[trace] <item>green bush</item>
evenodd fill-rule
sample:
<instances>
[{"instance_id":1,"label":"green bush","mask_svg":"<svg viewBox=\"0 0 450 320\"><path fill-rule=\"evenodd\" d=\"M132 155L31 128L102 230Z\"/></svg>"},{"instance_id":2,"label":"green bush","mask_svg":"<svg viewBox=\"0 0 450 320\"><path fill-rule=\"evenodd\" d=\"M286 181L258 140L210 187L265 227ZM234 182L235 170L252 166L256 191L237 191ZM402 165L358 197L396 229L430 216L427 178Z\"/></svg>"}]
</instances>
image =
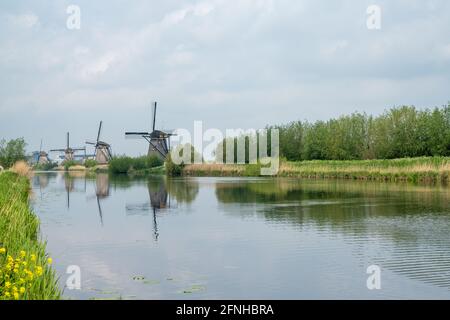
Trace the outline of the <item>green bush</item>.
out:
<instances>
[{"instance_id":1,"label":"green bush","mask_svg":"<svg viewBox=\"0 0 450 320\"><path fill-rule=\"evenodd\" d=\"M98 164L96 160L90 159L86 159L84 164L86 168L91 168L97 166L97 164Z\"/></svg>"},{"instance_id":2,"label":"green bush","mask_svg":"<svg viewBox=\"0 0 450 320\"><path fill-rule=\"evenodd\" d=\"M120 157L115 157L110 161L109 165L109 169L111 173L121 174L130 172L131 171L141 171L149 169L163 165L163 161L156 156L143 156L135 158L124 156L118 156Z\"/></svg>"},{"instance_id":3,"label":"green bush","mask_svg":"<svg viewBox=\"0 0 450 320\"><path fill-rule=\"evenodd\" d=\"M181 176L183 172L184 167L184 163L183 163L179 165L174 163L171 158L170 153L169 154L166 160L166 174L169 176Z\"/></svg>"},{"instance_id":4,"label":"green bush","mask_svg":"<svg viewBox=\"0 0 450 320\"><path fill-rule=\"evenodd\" d=\"M133 158L131 163L132 169L137 170L143 170L147 168L147 157L145 156L140 156L142 157Z\"/></svg>"},{"instance_id":5,"label":"green bush","mask_svg":"<svg viewBox=\"0 0 450 320\"><path fill-rule=\"evenodd\" d=\"M124 156L118 156L113 158L112 158L109 163L109 169L111 173L120 174L128 173L128 172L132 166L134 160L130 157Z\"/></svg>"},{"instance_id":6,"label":"green bush","mask_svg":"<svg viewBox=\"0 0 450 320\"><path fill-rule=\"evenodd\" d=\"M153 156L147 157L147 166L148 168L152 168L160 166L162 166L164 163L158 156L154 155Z\"/></svg>"},{"instance_id":7,"label":"green bush","mask_svg":"<svg viewBox=\"0 0 450 320\"><path fill-rule=\"evenodd\" d=\"M71 161L65 161L64 163L64 167L66 171L71 167L76 165L80 165L80 162L73 160L69 160Z\"/></svg>"},{"instance_id":8,"label":"green bush","mask_svg":"<svg viewBox=\"0 0 450 320\"><path fill-rule=\"evenodd\" d=\"M52 170L54 168L58 166L58 164L53 162L48 162L44 164L37 164L34 168L35 170L46 171Z\"/></svg>"}]
</instances>

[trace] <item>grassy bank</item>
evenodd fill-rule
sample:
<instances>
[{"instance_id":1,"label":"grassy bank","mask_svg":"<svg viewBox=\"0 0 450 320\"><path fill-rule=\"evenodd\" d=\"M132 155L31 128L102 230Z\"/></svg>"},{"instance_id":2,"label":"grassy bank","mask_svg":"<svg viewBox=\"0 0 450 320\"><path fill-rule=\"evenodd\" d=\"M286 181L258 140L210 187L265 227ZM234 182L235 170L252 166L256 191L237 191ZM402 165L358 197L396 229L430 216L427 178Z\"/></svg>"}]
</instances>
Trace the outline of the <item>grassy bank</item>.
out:
<instances>
[{"instance_id":1,"label":"grassy bank","mask_svg":"<svg viewBox=\"0 0 450 320\"><path fill-rule=\"evenodd\" d=\"M367 180L390 181L431 182L450 182L450 157L420 157L418 158L411 158L384 160L359 160L337 161L319 160L294 162L290 161L281 161L279 171L277 176L284 177L293 177L317 179L354 179ZM183 175L190 176L259 176L259 165L229 165L207 164L200 164L198 165L187 165L183 170Z\"/></svg>"},{"instance_id":2,"label":"grassy bank","mask_svg":"<svg viewBox=\"0 0 450 320\"><path fill-rule=\"evenodd\" d=\"M47 256L45 244L39 240L39 220L29 207L28 199L30 184L29 179L12 172L1 172L0 177L0 300L27 299L25 300L60 299L60 292L57 282L56 274L51 267L51 259Z\"/></svg>"}]
</instances>

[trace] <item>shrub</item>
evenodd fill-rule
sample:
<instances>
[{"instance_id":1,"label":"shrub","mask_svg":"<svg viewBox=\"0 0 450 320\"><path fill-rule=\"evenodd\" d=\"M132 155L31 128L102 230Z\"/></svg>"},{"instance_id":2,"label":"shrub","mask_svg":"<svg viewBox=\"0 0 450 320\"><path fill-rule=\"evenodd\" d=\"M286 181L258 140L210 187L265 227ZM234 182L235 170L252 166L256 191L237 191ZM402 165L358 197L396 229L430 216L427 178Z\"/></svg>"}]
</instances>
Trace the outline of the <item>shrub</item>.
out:
<instances>
[{"instance_id":1,"label":"shrub","mask_svg":"<svg viewBox=\"0 0 450 320\"><path fill-rule=\"evenodd\" d=\"M166 161L166 174L169 176L181 176L183 172L184 166L185 166L184 163L178 164L176 164L172 161L170 153L169 153L167 158Z\"/></svg>"},{"instance_id":2,"label":"shrub","mask_svg":"<svg viewBox=\"0 0 450 320\"><path fill-rule=\"evenodd\" d=\"M71 161L65 161L64 163L64 167L66 171L71 167L73 166L80 165L80 163L74 160L69 160Z\"/></svg>"},{"instance_id":3,"label":"shrub","mask_svg":"<svg viewBox=\"0 0 450 320\"><path fill-rule=\"evenodd\" d=\"M147 166L148 168L152 168L160 166L162 166L164 163L158 156L154 155L153 156L147 157Z\"/></svg>"},{"instance_id":4,"label":"shrub","mask_svg":"<svg viewBox=\"0 0 450 320\"><path fill-rule=\"evenodd\" d=\"M98 164L96 160L90 159L86 159L84 164L86 168L91 168L97 166L97 164Z\"/></svg>"},{"instance_id":5,"label":"shrub","mask_svg":"<svg viewBox=\"0 0 450 320\"><path fill-rule=\"evenodd\" d=\"M140 156L142 157L132 158L131 164L131 168L129 169L139 170L143 170L147 168L147 157L145 156Z\"/></svg>"},{"instance_id":6,"label":"shrub","mask_svg":"<svg viewBox=\"0 0 450 320\"><path fill-rule=\"evenodd\" d=\"M111 173L115 173L120 174L127 173L134 170L140 171L149 169L163 165L163 161L156 156L144 156L133 158L125 156L120 156L112 159L109 164L109 169Z\"/></svg>"},{"instance_id":7,"label":"shrub","mask_svg":"<svg viewBox=\"0 0 450 320\"><path fill-rule=\"evenodd\" d=\"M52 170L54 168L58 166L58 164L53 162L48 162L44 164L38 164L34 166L35 170L39 170L44 171Z\"/></svg>"},{"instance_id":8,"label":"shrub","mask_svg":"<svg viewBox=\"0 0 450 320\"><path fill-rule=\"evenodd\" d=\"M120 174L127 173L130 169L132 166L133 160L131 157L123 156L120 156L112 158L109 164L109 169L111 173Z\"/></svg>"}]
</instances>

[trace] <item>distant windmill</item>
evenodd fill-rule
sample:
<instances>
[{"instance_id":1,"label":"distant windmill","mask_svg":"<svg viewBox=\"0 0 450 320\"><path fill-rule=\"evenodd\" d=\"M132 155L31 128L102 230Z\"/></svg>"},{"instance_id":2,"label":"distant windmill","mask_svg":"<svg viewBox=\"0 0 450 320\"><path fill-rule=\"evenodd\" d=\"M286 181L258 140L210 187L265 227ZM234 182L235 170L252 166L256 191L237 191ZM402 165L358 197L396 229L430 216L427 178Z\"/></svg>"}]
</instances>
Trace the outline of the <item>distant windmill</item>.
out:
<instances>
[{"instance_id":1,"label":"distant windmill","mask_svg":"<svg viewBox=\"0 0 450 320\"><path fill-rule=\"evenodd\" d=\"M71 161L75 159L75 152L78 151L84 151L85 156L86 154L86 148L71 148L70 145L70 136L68 131L67 133L67 144L65 149L53 149L49 151L54 152L64 152L64 161Z\"/></svg>"},{"instance_id":2,"label":"distant windmill","mask_svg":"<svg viewBox=\"0 0 450 320\"><path fill-rule=\"evenodd\" d=\"M107 143L103 141L100 141L101 132L102 128L102 121L100 121L97 138L96 142L86 141L86 144L94 145L95 147L95 160L96 160L98 164L106 164L111 160L112 156L111 148L110 144Z\"/></svg>"},{"instance_id":3,"label":"distant windmill","mask_svg":"<svg viewBox=\"0 0 450 320\"><path fill-rule=\"evenodd\" d=\"M159 130L155 130L156 116L157 103L156 101L153 103L152 132L126 132L125 134L126 138L141 137L145 139L149 142L148 156L156 155L163 160L165 160L170 149L170 136L174 135L173 133L169 133Z\"/></svg>"},{"instance_id":4,"label":"distant windmill","mask_svg":"<svg viewBox=\"0 0 450 320\"><path fill-rule=\"evenodd\" d=\"M40 148L38 158L38 164L42 164L43 165L49 163L48 154L44 151L42 149L42 140L41 138Z\"/></svg>"}]
</instances>

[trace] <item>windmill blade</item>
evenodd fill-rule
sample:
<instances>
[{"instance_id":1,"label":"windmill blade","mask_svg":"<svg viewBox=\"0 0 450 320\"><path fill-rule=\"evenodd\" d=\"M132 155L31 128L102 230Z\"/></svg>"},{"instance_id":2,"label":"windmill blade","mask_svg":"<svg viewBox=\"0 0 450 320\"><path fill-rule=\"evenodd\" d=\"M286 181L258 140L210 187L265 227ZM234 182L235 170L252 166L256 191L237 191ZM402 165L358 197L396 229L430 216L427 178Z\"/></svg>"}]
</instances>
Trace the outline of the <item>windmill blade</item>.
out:
<instances>
[{"instance_id":1,"label":"windmill blade","mask_svg":"<svg viewBox=\"0 0 450 320\"><path fill-rule=\"evenodd\" d=\"M178 129L166 129L168 130L163 130L167 135L172 136L176 136L178 135L177 132Z\"/></svg>"},{"instance_id":2,"label":"windmill blade","mask_svg":"<svg viewBox=\"0 0 450 320\"><path fill-rule=\"evenodd\" d=\"M48 151L52 152L63 152L67 150L65 149L52 149Z\"/></svg>"},{"instance_id":3,"label":"windmill blade","mask_svg":"<svg viewBox=\"0 0 450 320\"><path fill-rule=\"evenodd\" d=\"M156 114L157 105L157 101L155 101L153 105L152 114L153 121L152 132L155 131Z\"/></svg>"},{"instance_id":4,"label":"windmill blade","mask_svg":"<svg viewBox=\"0 0 450 320\"><path fill-rule=\"evenodd\" d=\"M147 132L125 132L125 138L128 139L136 139L151 135Z\"/></svg>"},{"instance_id":5,"label":"windmill blade","mask_svg":"<svg viewBox=\"0 0 450 320\"><path fill-rule=\"evenodd\" d=\"M97 143L91 141L87 141L84 143L91 145L96 145Z\"/></svg>"},{"instance_id":6,"label":"windmill blade","mask_svg":"<svg viewBox=\"0 0 450 320\"><path fill-rule=\"evenodd\" d=\"M69 149L70 142L69 139L70 139L69 136L69 132L67 132L67 149Z\"/></svg>"},{"instance_id":7,"label":"windmill blade","mask_svg":"<svg viewBox=\"0 0 450 320\"><path fill-rule=\"evenodd\" d=\"M39 152L41 153L42 151L42 138L40 144L40 148Z\"/></svg>"},{"instance_id":8,"label":"windmill blade","mask_svg":"<svg viewBox=\"0 0 450 320\"><path fill-rule=\"evenodd\" d=\"M97 144L100 138L102 126L102 121L100 121L98 132L97 139Z\"/></svg>"}]
</instances>

